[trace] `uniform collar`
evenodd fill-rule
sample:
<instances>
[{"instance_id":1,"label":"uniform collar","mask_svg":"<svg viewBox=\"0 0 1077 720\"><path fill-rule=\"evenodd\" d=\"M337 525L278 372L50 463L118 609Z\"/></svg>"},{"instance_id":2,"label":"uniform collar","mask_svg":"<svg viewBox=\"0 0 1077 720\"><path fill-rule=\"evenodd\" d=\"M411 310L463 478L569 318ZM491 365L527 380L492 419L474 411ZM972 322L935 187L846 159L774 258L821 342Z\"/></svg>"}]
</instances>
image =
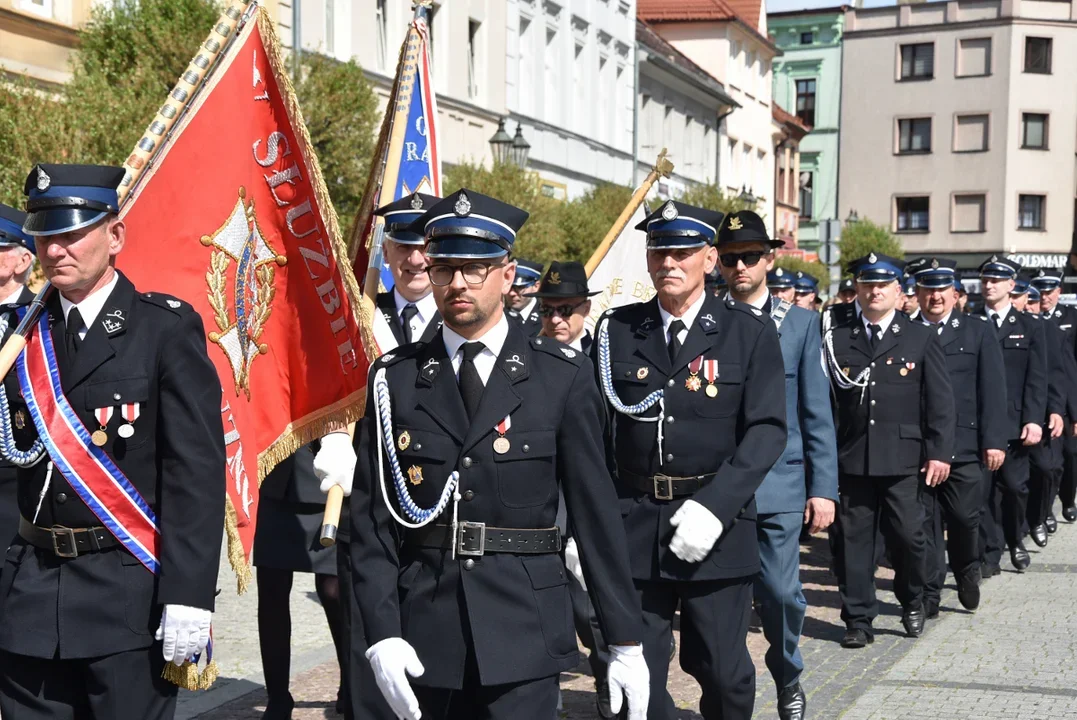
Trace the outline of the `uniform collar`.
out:
<instances>
[{"instance_id":1,"label":"uniform collar","mask_svg":"<svg viewBox=\"0 0 1077 720\"><path fill-rule=\"evenodd\" d=\"M538 300L537 298L531 298L527 305L522 309L518 311L520 318L526 321L531 315L535 308L537 304Z\"/></svg>"},{"instance_id":2,"label":"uniform collar","mask_svg":"<svg viewBox=\"0 0 1077 720\"><path fill-rule=\"evenodd\" d=\"M880 326L880 335L884 335L896 317L896 311L892 309L887 315L874 324ZM863 315L861 307L857 299L855 306L864 328L870 332L870 326L873 324Z\"/></svg>"},{"instance_id":3,"label":"uniform collar","mask_svg":"<svg viewBox=\"0 0 1077 720\"><path fill-rule=\"evenodd\" d=\"M433 317L437 310L435 298L432 291L427 293L424 297L417 301L413 302L406 299L399 293L398 289L394 287L393 294L396 309L398 317L405 307L410 304L415 306L421 321L425 324Z\"/></svg>"},{"instance_id":4,"label":"uniform collar","mask_svg":"<svg viewBox=\"0 0 1077 720\"><path fill-rule=\"evenodd\" d=\"M21 296L24 290L24 286L20 286L16 291L6 298L0 301L0 305L18 304Z\"/></svg>"},{"instance_id":5,"label":"uniform collar","mask_svg":"<svg viewBox=\"0 0 1077 720\"><path fill-rule=\"evenodd\" d=\"M480 337L469 340L458 334L446 324L442 325L443 339L448 357L451 361L466 342L481 342L485 347L484 352L491 352L495 358L499 356L506 340L509 328L508 321L503 312L497 323Z\"/></svg>"},{"instance_id":6,"label":"uniform collar","mask_svg":"<svg viewBox=\"0 0 1077 720\"><path fill-rule=\"evenodd\" d=\"M1012 303L1006 302L1008 303L999 309L995 310L985 307L984 312L987 317L991 319L992 313L997 314L1000 322L1005 321L1012 308Z\"/></svg>"},{"instance_id":7,"label":"uniform collar","mask_svg":"<svg viewBox=\"0 0 1077 720\"><path fill-rule=\"evenodd\" d=\"M119 277L119 272L113 269L113 275L109 283L96 291L79 303L73 303L61 294L59 295L61 308L65 319L65 323L72 307L78 308L86 329L91 328L117 284Z\"/></svg>"},{"instance_id":8,"label":"uniform collar","mask_svg":"<svg viewBox=\"0 0 1077 720\"><path fill-rule=\"evenodd\" d=\"M670 325L675 320L681 320L687 330L691 329L702 307L707 296L705 291L700 293L699 298L689 306L682 316L676 317L665 310L662 306L659 300L657 304L662 322L664 332L668 335Z\"/></svg>"},{"instance_id":9,"label":"uniform collar","mask_svg":"<svg viewBox=\"0 0 1077 720\"><path fill-rule=\"evenodd\" d=\"M921 311L918 318L923 324L931 326L938 325L947 325L954 312L954 308L937 322L933 322L927 319Z\"/></svg>"}]
</instances>

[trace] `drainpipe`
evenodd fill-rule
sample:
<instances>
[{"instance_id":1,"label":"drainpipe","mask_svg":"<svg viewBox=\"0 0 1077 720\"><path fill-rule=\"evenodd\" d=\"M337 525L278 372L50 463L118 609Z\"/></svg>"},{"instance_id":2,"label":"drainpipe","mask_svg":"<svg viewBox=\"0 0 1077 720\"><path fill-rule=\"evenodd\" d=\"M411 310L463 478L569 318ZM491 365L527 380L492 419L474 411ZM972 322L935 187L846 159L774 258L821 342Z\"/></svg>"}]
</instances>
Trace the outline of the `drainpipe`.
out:
<instances>
[{"instance_id":1,"label":"drainpipe","mask_svg":"<svg viewBox=\"0 0 1077 720\"><path fill-rule=\"evenodd\" d=\"M718 115L716 128L717 136L717 149L715 185L720 188L721 170L721 145L720 132L724 119L737 108L732 107L725 112Z\"/></svg>"},{"instance_id":2,"label":"drainpipe","mask_svg":"<svg viewBox=\"0 0 1077 720\"><path fill-rule=\"evenodd\" d=\"M301 0L291 0L292 4L293 53L294 69L294 76L298 80L301 70L301 55L302 51L301 28Z\"/></svg>"},{"instance_id":3,"label":"drainpipe","mask_svg":"<svg viewBox=\"0 0 1077 720\"><path fill-rule=\"evenodd\" d=\"M636 189L638 185L638 163L639 137L639 66L640 44L637 40L635 47L634 58L633 113L632 120L632 181L631 188Z\"/></svg>"}]
</instances>

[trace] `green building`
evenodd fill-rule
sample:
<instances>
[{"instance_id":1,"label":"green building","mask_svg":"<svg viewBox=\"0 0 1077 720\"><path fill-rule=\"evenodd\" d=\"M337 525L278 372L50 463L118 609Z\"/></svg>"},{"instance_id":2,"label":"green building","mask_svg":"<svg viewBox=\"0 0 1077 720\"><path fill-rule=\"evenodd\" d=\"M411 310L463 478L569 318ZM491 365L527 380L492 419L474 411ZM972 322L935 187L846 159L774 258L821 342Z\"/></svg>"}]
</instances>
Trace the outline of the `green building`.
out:
<instances>
[{"instance_id":1,"label":"green building","mask_svg":"<svg viewBox=\"0 0 1077 720\"><path fill-rule=\"evenodd\" d=\"M826 8L768 13L767 22L769 35L783 54L773 61L773 101L814 128L800 143L800 198L799 247L808 251L819 251L826 220L837 220L838 204L839 125L841 103L842 39L845 5Z\"/></svg>"}]
</instances>

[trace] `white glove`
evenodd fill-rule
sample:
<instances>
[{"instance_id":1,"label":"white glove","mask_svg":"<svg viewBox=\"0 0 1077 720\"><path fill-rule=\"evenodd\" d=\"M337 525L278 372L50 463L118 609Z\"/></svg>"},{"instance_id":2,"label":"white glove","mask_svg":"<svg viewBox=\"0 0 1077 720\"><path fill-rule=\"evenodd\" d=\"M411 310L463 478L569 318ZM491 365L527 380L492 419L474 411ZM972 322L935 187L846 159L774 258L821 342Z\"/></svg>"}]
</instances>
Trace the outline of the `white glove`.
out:
<instances>
[{"instance_id":1,"label":"white glove","mask_svg":"<svg viewBox=\"0 0 1077 720\"><path fill-rule=\"evenodd\" d=\"M699 562L705 558L723 532L723 526L720 520L702 505L694 500L686 500L671 518L670 524L677 528L670 543L670 549L675 556L686 562Z\"/></svg>"},{"instance_id":2,"label":"white glove","mask_svg":"<svg viewBox=\"0 0 1077 720\"><path fill-rule=\"evenodd\" d=\"M379 689L397 718L404 720L419 720L421 713L418 701L411 687L407 676L419 677L426 671L411 645L401 637L383 639L366 650L365 656L370 663Z\"/></svg>"},{"instance_id":3,"label":"white glove","mask_svg":"<svg viewBox=\"0 0 1077 720\"><path fill-rule=\"evenodd\" d=\"M329 433L321 439L321 447L313 462L313 468L316 475L321 480L320 487L321 492L327 494L332 487L339 486L343 489L345 497L350 496L352 490L356 461L356 456L350 435L345 431Z\"/></svg>"},{"instance_id":4,"label":"white glove","mask_svg":"<svg viewBox=\"0 0 1077 720\"><path fill-rule=\"evenodd\" d=\"M628 715L626 720L646 720L649 702L649 671L640 645L626 646L609 646L611 658L608 668L608 681L610 709L616 716L622 709L622 695L627 698Z\"/></svg>"},{"instance_id":5,"label":"white glove","mask_svg":"<svg viewBox=\"0 0 1077 720\"><path fill-rule=\"evenodd\" d=\"M566 543L564 551L565 553L565 564L567 569L578 582L584 591L587 589L583 574L582 566L579 555L578 547L574 538L569 538Z\"/></svg>"},{"instance_id":6,"label":"white glove","mask_svg":"<svg viewBox=\"0 0 1077 720\"><path fill-rule=\"evenodd\" d=\"M166 662L172 661L176 666L180 666L188 659L201 654L208 645L212 613L208 610L183 605L165 604L160 625L155 635L156 640L163 641L163 657Z\"/></svg>"}]
</instances>

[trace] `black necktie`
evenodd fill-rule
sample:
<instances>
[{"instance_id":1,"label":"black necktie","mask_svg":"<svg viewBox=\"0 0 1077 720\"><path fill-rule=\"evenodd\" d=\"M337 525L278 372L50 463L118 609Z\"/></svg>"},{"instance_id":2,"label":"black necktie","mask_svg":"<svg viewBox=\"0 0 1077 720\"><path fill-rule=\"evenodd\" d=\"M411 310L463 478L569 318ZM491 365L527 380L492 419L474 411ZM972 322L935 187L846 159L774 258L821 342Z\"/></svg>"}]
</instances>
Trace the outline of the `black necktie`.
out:
<instances>
[{"instance_id":1,"label":"black necktie","mask_svg":"<svg viewBox=\"0 0 1077 720\"><path fill-rule=\"evenodd\" d=\"M474 417L479 407L484 389L484 384L474 363L475 358L486 348L481 342L467 342L462 347L462 354L463 358L459 373L458 384L469 420Z\"/></svg>"},{"instance_id":2,"label":"black necktie","mask_svg":"<svg viewBox=\"0 0 1077 720\"><path fill-rule=\"evenodd\" d=\"M882 330L880 326L872 323L869 327L871 332L870 345L873 350L878 344L878 342L882 333Z\"/></svg>"},{"instance_id":3,"label":"black necktie","mask_svg":"<svg viewBox=\"0 0 1077 720\"><path fill-rule=\"evenodd\" d=\"M1002 319L1000 314L992 311L990 314L996 326L996 329L1000 328L1002 323Z\"/></svg>"},{"instance_id":4,"label":"black necktie","mask_svg":"<svg viewBox=\"0 0 1077 720\"><path fill-rule=\"evenodd\" d=\"M681 343L679 339L679 335L685 328L685 324L680 319L674 319L669 326L669 334L668 351L671 364L675 361L681 347Z\"/></svg>"},{"instance_id":5,"label":"black necktie","mask_svg":"<svg viewBox=\"0 0 1077 720\"><path fill-rule=\"evenodd\" d=\"M79 333L83 326L83 320L77 307L72 307L67 317L66 323L65 342L67 354L69 358L74 358L77 354L81 344Z\"/></svg>"},{"instance_id":6,"label":"black necktie","mask_svg":"<svg viewBox=\"0 0 1077 720\"><path fill-rule=\"evenodd\" d=\"M411 321L418 312L416 305L408 303L401 312L401 320L405 345L413 342Z\"/></svg>"}]
</instances>

